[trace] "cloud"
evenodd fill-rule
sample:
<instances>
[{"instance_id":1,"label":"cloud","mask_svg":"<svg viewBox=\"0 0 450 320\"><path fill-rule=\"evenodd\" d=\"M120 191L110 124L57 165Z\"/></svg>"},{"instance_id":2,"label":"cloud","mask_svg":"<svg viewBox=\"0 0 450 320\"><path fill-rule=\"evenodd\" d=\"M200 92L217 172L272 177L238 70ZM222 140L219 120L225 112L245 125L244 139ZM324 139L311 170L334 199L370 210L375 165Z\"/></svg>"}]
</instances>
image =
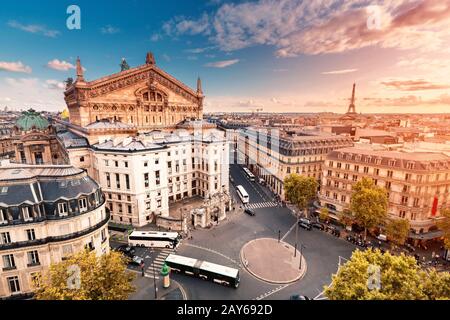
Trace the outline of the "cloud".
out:
<instances>
[{"instance_id":1,"label":"cloud","mask_svg":"<svg viewBox=\"0 0 450 320\"><path fill-rule=\"evenodd\" d=\"M28 73L28 74L32 73L32 68L23 64L21 61L15 62L10 62L0 61L0 71L5 71L23 73Z\"/></svg>"},{"instance_id":2,"label":"cloud","mask_svg":"<svg viewBox=\"0 0 450 320\"><path fill-rule=\"evenodd\" d=\"M62 110L65 106L62 83L56 80L43 80L36 78L5 78L0 80L0 92L7 92L10 100L7 106L17 110L22 109L26 109L32 107L38 110L44 110L51 111Z\"/></svg>"},{"instance_id":3,"label":"cloud","mask_svg":"<svg viewBox=\"0 0 450 320\"><path fill-rule=\"evenodd\" d=\"M340 70L336 70L323 72L320 74L324 75L328 75L343 74L352 73L358 71L358 69L344 69Z\"/></svg>"},{"instance_id":4,"label":"cloud","mask_svg":"<svg viewBox=\"0 0 450 320\"><path fill-rule=\"evenodd\" d=\"M155 42L159 41L162 38L160 34L156 33L155 33L151 35L150 40L150 41Z\"/></svg>"},{"instance_id":5,"label":"cloud","mask_svg":"<svg viewBox=\"0 0 450 320\"><path fill-rule=\"evenodd\" d=\"M102 34L115 34L120 32L120 29L116 27L110 26L112 25L109 25L105 26L100 29Z\"/></svg>"},{"instance_id":6,"label":"cloud","mask_svg":"<svg viewBox=\"0 0 450 320\"><path fill-rule=\"evenodd\" d=\"M14 20L10 20L7 25L10 27L24 31L30 33L42 35L47 37L56 38L60 33L59 31L55 30L48 29L47 27L43 25L31 24L26 25L21 23Z\"/></svg>"},{"instance_id":7,"label":"cloud","mask_svg":"<svg viewBox=\"0 0 450 320\"><path fill-rule=\"evenodd\" d=\"M50 79L45 81L45 84L48 89L63 90L64 90L66 86L65 86L64 82L63 82L56 80L52 80Z\"/></svg>"},{"instance_id":8,"label":"cloud","mask_svg":"<svg viewBox=\"0 0 450 320\"><path fill-rule=\"evenodd\" d=\"M450 95L446 94L442 94L433 98L424 99L420 96L412 95L402 96L391 98L379 98L367 97L362 99L365 103L365 105L369 106L386 107L384 106L393 107L419 107L436 106L434 105L443 106L450 106Z\"/></svg>"},{"instance_id":9,"label":"cloud","mask_svg":"<svg viewBox=\"0 0 450 320\"><path fill-rule=\"evenodd\" d=\"M258 0L260 1L237 3L225 3L212 13L202 15L199 19L182 17L168 22L163 27L167 34L199 34L208 35L211 42L217 45L223 51L232 51L258 45L274 46L277 57L295 57L302 54L310 55L336 53L373 46L385 48L429 50L445 49L450 35L450 0L358 0L350 1L334 0L314 1L292 0Z\"/></svg>"},{"instance_id":10,"label":"cloud","mask_svg":"<svg viewBox=\"0 0 450 320\"><path fill-rule=\"evenodd\" d=\"M48 68L60 71L67 71L71 69L75 69L75 66L67 61L55 59L48 62L47 65Z\"/></svg>"},{"instance_id":11,"label":"cloud","mask_svg":"<svg viewBox=\"0 0 450 320\"><path fill-rule=\"evenodd\" d=\"M210 25L209 18L208 14L204 13L199 19L189 19L182 16L178 16L164 23L162 28L165 33L170 36L176 36L184 34L193 35L201 34L208 35L210 31Z\"/></svg>"},{"instance_id":12,"label":"cloud","mask_svg":"<svg viewBox=\"0 0 450 320\"><path fill-rule=\"evenodd\" d=\"M188 53L197 54L202 53L206 51L208 51L214 48L215 47L205 47L201 48L197 48L189 49L185 49L184 52Z\"/></svg>"},{"instance_id":13,"label":"cloud","mask_svg":"<svg viewBox=\"0 0 450 320\"><path fill-rule=\"evenodd\" d=\"M206 67L220 68L224 68L235 64L239 62L241 60L237 59L233 59L231 60L227 60L212 62L205 64Z\"/></svg>"},{"instance_id":14,"label":"cloud","mask_svg":"<svg viewBox=\"0 0 450 320\"><path fill-rule=\"evenodd\" d=\"M450 84L435 83L427 81L422 79L412 80L392 80L379 82L386 87L395 89L403 91L413 91L434 90L450 89Z\"/></svg>"},{"instance_id":15,"label":"cloud","mask_svg":"<svg viewBox=\"0 0 450 320\"><path fill-rule=\"evenodd\" d=\"M170 62L171 60L170 56L166 54L163 54L162 57L165 61Z\"/></svg>"}]
</instances>

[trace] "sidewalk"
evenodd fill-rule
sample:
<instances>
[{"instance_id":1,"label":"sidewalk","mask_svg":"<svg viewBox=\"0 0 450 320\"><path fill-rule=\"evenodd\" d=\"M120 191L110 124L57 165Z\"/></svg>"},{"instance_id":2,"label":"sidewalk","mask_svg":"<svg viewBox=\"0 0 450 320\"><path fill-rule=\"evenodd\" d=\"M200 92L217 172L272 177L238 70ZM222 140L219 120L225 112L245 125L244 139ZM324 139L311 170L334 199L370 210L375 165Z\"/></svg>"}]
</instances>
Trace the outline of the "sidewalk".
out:
<instances>
[{"instance_id":1,"label":"sidewalk","mask_svg":"<svg viewBox=\"0 0 450 320\"><path fill-rule=\"evenodd\" d=\"M128 300L186 300L188 299L187 295L183 287L179 283L172 279L170 287L166 289L162 287L162 280L156 280L157 298L155 299L155 291L154 282L153 278L143 277L141 276L141 272L136 272L132 271L137 274L133 284L137 290L134 293L130 295Z\"/></svg>"}]
</instances>

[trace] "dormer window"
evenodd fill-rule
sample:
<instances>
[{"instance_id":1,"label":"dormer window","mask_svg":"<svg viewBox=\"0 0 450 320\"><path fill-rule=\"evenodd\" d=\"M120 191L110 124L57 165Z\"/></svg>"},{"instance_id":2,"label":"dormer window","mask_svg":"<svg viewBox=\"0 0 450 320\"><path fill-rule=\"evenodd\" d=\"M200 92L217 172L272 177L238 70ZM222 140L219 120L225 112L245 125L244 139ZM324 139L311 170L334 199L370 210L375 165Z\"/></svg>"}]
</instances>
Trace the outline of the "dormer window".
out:
<instances>
[{"instance_id":1,"label":"dormer window","mask_svg":"<svg viewBox=\"0 0 450 320\"><path fill-rule=\"evenodd\" d=\"M60 217L67 216L68 214L68 206L66 202L61 202L63 203L58 203L58 213Z\"/></svg>"},{"instance_id":2,"label":"dormer window","mask_svg":"<svg viewBox=\"0 0 450 320\"><path fill-rule=\"evenodd\" d=\"M395 166L396 160L389 160L389 164L388 162L389 166Z\"/></svg>"},{"instance_id":3,"label":"dormer window","mask_svg":"<svg viewBox=\"0 0 450 320\"><path fill-rule=\"evenodd\" d=\"M80 212L86 212L88 209L87 204L87 200L86 198L82 198L78 200L79 208Z\"/></svg>"},{"instance_id":4,"label":"dormer window","mask_svg":"<svg viewBox=\"0 0 450 320\"><path fill-rule=\"evenodd\" d=\"M414 169L414 162L408 162L407 165L407 169Z\"/></svg>"},{"instance_id":5,"label":"dormer window","mask_svg":"<svg viewBox=\"0 0 450 320\"><path fill-rule=\"evenodd\" d=\"M32 212L32 208L28 206L29 207L24 207L22 208L22 212L23 218L25 222L28 222L33 220Z\"/></svg>"}]
</instances>

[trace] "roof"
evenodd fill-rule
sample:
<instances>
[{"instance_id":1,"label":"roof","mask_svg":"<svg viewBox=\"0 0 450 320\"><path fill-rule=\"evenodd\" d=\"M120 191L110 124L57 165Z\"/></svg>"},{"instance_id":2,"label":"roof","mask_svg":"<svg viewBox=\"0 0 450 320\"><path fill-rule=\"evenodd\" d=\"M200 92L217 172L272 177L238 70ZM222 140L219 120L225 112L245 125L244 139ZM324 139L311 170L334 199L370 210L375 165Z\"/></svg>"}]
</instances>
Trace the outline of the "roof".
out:
<instances>
[{"instance_id":1,"label":"roof","mask_svg":"<svg viewBox=\"0 0 450 320\"><path fill-rule=\"evenodd\" d=\"M94 193L100 186L82 170L71 166L38 166L13 165L0 168L0 206L17 206L24 203L33 204L43 202L54 202L59 199L76 199L82 195Z\"/></svg>"},{"instance_id":2,"label":"roof","mask_svg":"<svg viewBox=\"0 0 450 320\"><path fill-rule=\"evenodd\" d=\"M398 168L408 169L407 163L413 163L414 165L412 169L419 170L429 170L431 166L436 169L450 169L450 157L442 153L424 152L406 152L398 151L374 150L366 148L351 147L331 151L328 156L329 159L346 160L356 161L361 163L374 164L378 158L379 165L390 166ZM396 160L394 165L389 165L389 160ZM360 155L360 159L356 158Z\"/></svg>"},{"instance_id":3,"label":"roof","mask_svg":"<svg viewBox=\"0 0 450 320\"><path fill-rule=\"evenodd\" d=\"M48 120L44 118L41 114L32 109L27 110L29 111L24 111L20 117L16 120L16 126L20 129L24 131L29 131L33 129L34 128L39 130L43 130L47 128L49 124Z\"/></svg>"},{"instance_id":4,"label":"roof","mask_svg":"<svg viewBox=\"0 0 450 320\"><path fill-rule=\"evenodd\" d=\"M72 132L67 130L68 131L62 131L57 133L57 136L59 139L63 144L65 148L86 147L90 146L87 140L87 139Z\"/></svg>"}]
</instances>

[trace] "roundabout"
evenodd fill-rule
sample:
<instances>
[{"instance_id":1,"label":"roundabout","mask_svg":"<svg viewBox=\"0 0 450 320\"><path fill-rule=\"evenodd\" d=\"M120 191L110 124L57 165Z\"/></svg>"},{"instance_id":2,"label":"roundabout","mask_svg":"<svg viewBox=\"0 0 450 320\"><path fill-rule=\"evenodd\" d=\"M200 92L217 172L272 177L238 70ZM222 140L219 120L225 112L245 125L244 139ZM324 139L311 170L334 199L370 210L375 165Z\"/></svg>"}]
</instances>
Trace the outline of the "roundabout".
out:
<instances>
[{"instance_id":1,"label":"roundabout","mask_svg":"<svg viewBox=\"0 0 450 320\"><path fill-rule=\"evenodd\" d=\"M259 238L246 243L242 248L240 254L241 263L249 273L260 280L273 284L288 284L297 281L303 277L307 270L306 260L300 256L300 252L295 250L293 246L287 243L271 238Z\"/></svg>"}]
</instances>

